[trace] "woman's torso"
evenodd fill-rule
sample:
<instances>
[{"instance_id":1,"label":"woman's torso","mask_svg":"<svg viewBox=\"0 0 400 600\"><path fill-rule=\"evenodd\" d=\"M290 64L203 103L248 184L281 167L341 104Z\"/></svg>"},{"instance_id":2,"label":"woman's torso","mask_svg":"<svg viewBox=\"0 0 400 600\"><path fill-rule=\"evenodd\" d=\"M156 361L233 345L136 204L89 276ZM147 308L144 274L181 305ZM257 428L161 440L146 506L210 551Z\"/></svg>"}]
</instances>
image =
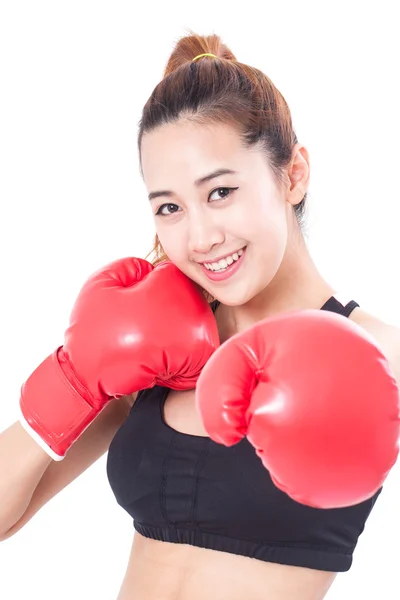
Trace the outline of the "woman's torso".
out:
<instances>
[{"instance_id":1,"label":"woman's torso","mask_svg":"<svg viewBox=\"0 0 400 600\"><path fill-rule=\"evenodd\" d=\"M178 544L150 539L135 532L130 557L118 600L203 600L207 598L211 600L298 600L322 600L334 580L336 573L261 561L242 556L184 544ZM194 390L179 392L170 389L164 404L163 419L166 426L186 435L207 436L195 407Z\"/></svg>"},{"instance_id":2,"label":"woman's torso","mask_svg":"<svg viewBox=\"0 0 400 600\"><path fill-rule=\"evenodd\" d=\"M147 538L135 531L130 557L118 600L129 600L133 598L140 600L198 600L206 598L213 600L295 600L323 600L337 573L331 571L327 571L258 560L237 554L199 547L193 545L174 543ZM184 437L208 437L195 406L195 390L177 391L169 390L162 405L162 426Z\"/></svg>"}]
</instances>

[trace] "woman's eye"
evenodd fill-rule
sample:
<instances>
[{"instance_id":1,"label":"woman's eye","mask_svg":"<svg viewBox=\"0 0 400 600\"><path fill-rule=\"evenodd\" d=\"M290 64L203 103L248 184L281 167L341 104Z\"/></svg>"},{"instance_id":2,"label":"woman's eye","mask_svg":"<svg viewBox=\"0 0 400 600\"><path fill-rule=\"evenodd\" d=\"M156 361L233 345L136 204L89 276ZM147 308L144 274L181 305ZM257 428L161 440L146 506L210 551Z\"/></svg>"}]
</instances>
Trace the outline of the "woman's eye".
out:
<instances>
[{"instance_id":1,"label":"woman's eye","mask_svg":"<svg viewBox=\"0 0 400 600\"><path fill-rule=\"evenodd\" d=\"M173 214L179 211L180 207L173 203L167 203L160 206L155 214L161 216L168 216ZM221 200L229 196L231 192L237 190L238 187L233 188L225 187L219 187L214 190L210 193L209 198L211 198L214 194L218 193L219 197L214 199Z\"/></svg>"},{"instance_id":2,"label":"woman's eye","mask_svg":"<svg viewBox=\"0 0 400 600\"><path fill-rule=\"evenodd\" d=\"M211 191L210 198L213 194L218 193L220 196L220 198L217 198L217 200L226 198L231 192L238 189L236 186L236 188L222 187L218 187L220 188L216 188L212 193Z\"/></svg>"},{"instance_id":3,"label":"woman's eye","mask_svg":"<svg viewBox=\"0 0 400 600\"><path fill-rule=\"evenodd\" d=\"M168 204L164 204L159 207L156 213L156 215L160 215L165 216L175 213L179 208L176 204L170 203L166 203ZM170 212L164 212L166 208Z\"/></svg>"}]
</instances>

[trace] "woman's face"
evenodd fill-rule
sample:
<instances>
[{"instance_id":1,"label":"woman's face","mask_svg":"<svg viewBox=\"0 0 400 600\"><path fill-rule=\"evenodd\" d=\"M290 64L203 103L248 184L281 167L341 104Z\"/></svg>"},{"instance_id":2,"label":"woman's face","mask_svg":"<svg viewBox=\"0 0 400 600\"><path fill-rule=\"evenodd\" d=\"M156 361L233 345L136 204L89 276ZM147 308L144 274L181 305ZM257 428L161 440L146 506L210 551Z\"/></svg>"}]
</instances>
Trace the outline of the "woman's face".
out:
<instances>
[{"instance_id":1,"label":"woman's face","mask_svg":"<svg viewBox=\"0 0 400 600\"><path fill-rule=\"evenodd\" d=\"M287 200L284 188L276 182L265 155L261 150L244 148L235 129L222 125L201 125L182 122L164 125L142 137L141 156L144 181L148 191L157 234L167 256L180 270L224 304L232 306L244 304L265 288L275 276L283 259L288 238L288 217L292 208Z\"/></svg>"}]
</instances>

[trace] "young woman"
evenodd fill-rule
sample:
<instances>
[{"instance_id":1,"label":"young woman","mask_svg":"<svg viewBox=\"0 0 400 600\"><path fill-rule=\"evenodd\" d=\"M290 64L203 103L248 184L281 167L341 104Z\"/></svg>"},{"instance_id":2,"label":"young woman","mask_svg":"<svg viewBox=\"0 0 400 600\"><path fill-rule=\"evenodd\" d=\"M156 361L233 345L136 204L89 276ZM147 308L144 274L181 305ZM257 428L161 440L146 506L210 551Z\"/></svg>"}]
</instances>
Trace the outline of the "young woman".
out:
<instances>
[{"instance_id":1,"label":"young woman","mask_svg":"<svg viewBox=\"0 0 400 600\"><path fill-rule=\"evenodd\" d=\"M287 103L268 77L256 69L239 62L218 36L189 35L178 42L168 62L164 76L144 107L139 134L140 165L148 192L157 232L152 267L145 261L121 262L94 275L78 298L63 348L47 359L24 385L21 398L22 419L2 433L0 446L1 486L9 490L0 513L2 540L14 535L41 507L109 448L107 474L117 500L133 517L135 530L131 554L118 600L198 600L205 598L220 600L322 600L338 572L350 569L353 551L382 487L356 504L323 509L296 501L273 479L246 437L234 445L217 443L209 435L207 406L200 415L196 401L196 380L219 344L228 343L265 319L309 309L322 314L335 313L368 334L381 348L396 379L400 379L400 331L364 311L355 300L341 298L316 268L303 237L303 223L310 172L308 150L297 141ZM63 395L60 372L70 381L70 404L50 406L44 385L54 399ZM126 294L114 295L116 280L121 287L143 282L133 300L126 301ZM118 331L119 347L99 360L99 349ZM294 371L308 345L304 343L291 357L290 373ZM124 351L139 339L144 341L134 359ZM209 405L219 404L223 385L215 388ZM236 375L237 365L224 362L227 379ZM155 365L157 352L163 355L163 374ZM120 377L118 390L111 386L117 369ZM103 327L105 311L111 324ZM313 381L311 363L307 384ZM122 326L130 322L129 334Z\"/></svg>"}]
</instances>

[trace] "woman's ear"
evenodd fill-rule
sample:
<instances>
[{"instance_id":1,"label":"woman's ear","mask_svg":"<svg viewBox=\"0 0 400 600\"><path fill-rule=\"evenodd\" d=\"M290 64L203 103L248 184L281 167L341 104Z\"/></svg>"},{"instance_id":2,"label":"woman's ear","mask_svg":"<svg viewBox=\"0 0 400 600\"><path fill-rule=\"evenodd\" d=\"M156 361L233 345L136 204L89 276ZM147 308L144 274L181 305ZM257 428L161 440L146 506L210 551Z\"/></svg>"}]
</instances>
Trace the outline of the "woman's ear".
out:
<instances>
[{"instance_id":1,"label":"woman's ear","mask_svg":"<svg viewBox=\"0 0 400 600\"><path fill-rule=\"evenodd\" d=\"M309 154L306 148L300 144L296 144L293 148L292 157L288 170L288 176L290 183L287 192L287 199L290 204L295 205L301 202L308 188L310 176Z\"/></svg>"}]
</instances>

